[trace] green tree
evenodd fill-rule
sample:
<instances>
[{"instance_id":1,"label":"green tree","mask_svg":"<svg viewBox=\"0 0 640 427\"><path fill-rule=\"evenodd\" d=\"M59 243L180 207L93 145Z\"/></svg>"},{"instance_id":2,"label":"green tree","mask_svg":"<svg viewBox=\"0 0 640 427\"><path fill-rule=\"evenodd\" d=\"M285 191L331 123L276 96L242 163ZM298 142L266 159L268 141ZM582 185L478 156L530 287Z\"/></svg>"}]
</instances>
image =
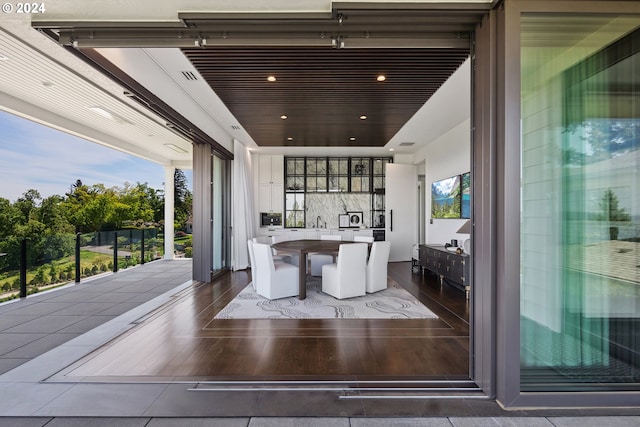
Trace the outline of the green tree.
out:
<instances>
[{"instance_id":1,"label":"green tree","mask_svg":"<svg viewBox=\"0 0 640 427\"><path fill-rule=\"evenodd\" d=\"M147 222L154 222L155 212L154 207L158 205L158 197L156 191L148 187L147 183L142 184L138 183L133 187L129 183L125 183L125 186L120 195L120 201L128 207L126 219L140 226Z\"/></svg>"},{"instance_id":2,"label":"green tree","mask_svg":"<svg viewBox=\"0 0 640 427\"><path fill-rule=\"evenodd\" d=\"M75 232L92 231L96 230L86 230L87 222L86 218L85 206L94 198L94 194L91 193L89 187L83 184L81 180L77 180L71 187L62 205L65 217L75 228Z\"/></svg>"},{"instance_id":3,"label":"green tree","mask_svg":"<svg viewBox=\"0 0 640 427\"><path fill-rule=\"evenodd\" d=\"M92 187L93 199L85 205L85 221L86 231L92 231L109 230L117 228L117 225L119 217L116 213L118 198L116 192L112 189L108 189L102 184L94 184Z\"/></svg>"},{"instance_id":4,"label":"green tree","mask_svg":"<svg viewBox=\"0 0 640 427\"><path fill-rule=\"evenodd\" d=\"M192 207L192 195L188 188L186 176L182 170L176 168L174 175L174 207L175 225L174 223L175 230L185 230L187 221L191 215Z\"/></svg>"},{"instance_id":5,"label":"green tree","mask_svg":"<svg viewBox=\"0 0 640 427\"><path fill-rule=\"evenodd\" d=\"M147 222L155 222L157 214L163 213L163 204L160 192L151 188L146 184L138 183L134 185L127 183L121 188L116 187L107 188L102 184L95 184L89 187L78 181L71 188L62 205L69 222L74 225L77 232L90 232L120 229L129 224L140 226Z\"/></svg>"},{"instance_id":6,"label":"green tree","mask_svg":"<svg viewBox=\"0 0 640 427\"><path fill-rule=\"evenodd\" d=\"M42 241L38 244L39 256L35 259L36 263L44 263L49 262L73 255L75 250L75 235L70 233L51 234L43 236Z\"/></svg>"},{"instance_id":7,"label":"green tree","mask_svg":"<svg viewBox=\"0 0 640 427\"><path fill-rule=\"evenodd\" d=\"M41 198L40 194L37 190L33 189L29 189L24 193L22 197L18 198L14 205L22 214L23 222L27 222L30 218L32 213L38 206L39 202L38 202Z\"/></svg>"},{"instance_id":8,"label":"green tree","mask_svg":"<svg viewBox=\"0 0 640 427\"><path fill-rule=\"evenodd\" d=\"M56 266L53 264L51 264L50 267L49 271L50 283L55 284L53 283L57 283L60 280Z\"/></svg>"},{"instance_id":9,"label":"green tree","mask_svg":"<svg viewBox=\"0 0 640 427\"><path fill-rule=\"evenodd\" d=\"M187 183L187 179L184 173L181 169L176 169L174 173L174 205L176 208L180 207L184 204L187 197L190 193Z\"/></svg>"},{"instance_id":10,"label":"green tree","mask_svg":"<svg viewBox=\"0 0 640 427\"><path fill-rule=\"evenodd\" d=\"M619 206L619 201L616 194L609 187L605 192L599 204L601 211L598 218L603 221L608 221L612 223L630 221L630 216L625 209ZM609 236L610 240L618 240L619 227L613 224L609 228Z\"/></svg>"},{"instance_id":11,"label":"green tree","mask_svg":"<svg viewBox=\"0 0 640 427\"><path fill-rule=\"evenodd\" d=\"M38 268L34 276L29 284L33 286L42 285L47 283L47 276L43 268Z\"/></svg>"},{"instance_id":12,"label":"green tree","mask_svg":"<svg viewBox=\"0 0 640 427\"><path fill-rule=\"evenodd\" d=\"M21 211L11 203L8 199L0 198L0 242L7 237L13 235L13 231L16 224L21 223ZM3 249L1 252L5 252Z\"/></svg>"},{"instance_id":13,"label":"green tree","mask_svg":"<svg viewBox=\"0 0 640 427\"><path fill-rule=\"evenodd\" d=\"M43 200L39 208L35 213L36 219L45 225L48 234L69 233L73 233L74 229L73 225L69 222L65 216L65 212L62 206L64 200L61 196L55 195Z\"/></svg>"},{"instance_id":14,"label":"green tree","mask_svg":"<svg viewBox=\"0 0 640 427\"><path fill-rule=\"evenodd\" d=\"M619 201L617 196L610 187L605 192L599 203L601 211L599 219L605 221L630 221L630 215L626 211L626 209L619 206Z\"/></svg>"}]
</instances>

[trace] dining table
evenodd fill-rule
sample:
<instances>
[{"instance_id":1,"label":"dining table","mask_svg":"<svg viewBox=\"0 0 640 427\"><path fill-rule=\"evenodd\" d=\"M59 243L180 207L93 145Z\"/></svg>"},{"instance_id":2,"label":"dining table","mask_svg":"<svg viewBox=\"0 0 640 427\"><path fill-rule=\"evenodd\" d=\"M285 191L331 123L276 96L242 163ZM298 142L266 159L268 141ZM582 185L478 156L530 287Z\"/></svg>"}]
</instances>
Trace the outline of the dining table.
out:
<instances>
[{"instance_id":1,"label":"dining table","mask_svg":"<svg viewBox=\"0 0 640 427\"><path fill-rule=\"evenodd\" d=\"M308 254L311 253L338 254L340 245L352 243L364 243L358 242L339 240L328 240L306 239L298 240L281 241L270 246L278 252L299 253L299 293L298 298L302 300L306 299L306 269Z\"/></svg>"}]
</instances>

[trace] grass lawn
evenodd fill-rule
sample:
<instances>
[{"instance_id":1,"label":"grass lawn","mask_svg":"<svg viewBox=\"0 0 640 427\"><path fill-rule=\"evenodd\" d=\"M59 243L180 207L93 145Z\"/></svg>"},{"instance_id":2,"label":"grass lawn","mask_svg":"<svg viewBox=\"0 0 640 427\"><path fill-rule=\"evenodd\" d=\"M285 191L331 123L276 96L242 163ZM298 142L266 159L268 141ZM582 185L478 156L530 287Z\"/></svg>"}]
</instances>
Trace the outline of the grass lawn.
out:
<instances>
[{"instance_id":1,"label":"grass lawn","mask_svg":"<svg viewBox=\"0 0 640 427\"><path fill-rule=\"evenodd\" d=\"M71 271L74 276L72 280L66 280L66 282L75 280L75 256L71 256L56 260L48 264L41 266L29 268L27 271L27 284L33 279L39 269L44 269L48 276L52 265L58 273ZM108 272L108 264L113 261L113 256L85 250L80 250L80 261L81 273L86 268L92 269L94 265L100 267L103 263ZM19 271L9 271L0 273L0 289L6 283L12 283L19 279ZM119 257L119 259L124 259L124 257Z\"/></svg>"},{"instance_id":2,"label":"grass lawn","mask_svg":"<svg viewBox=\"0 0 640 427\"><path fill-rule=\"evenodd\" d=\"M192 236L190 235L186 235L188 236L175 237L174 242L176 244L181 244L187 246L191 246L192 240Z\"/></svg>"}]
</instances>

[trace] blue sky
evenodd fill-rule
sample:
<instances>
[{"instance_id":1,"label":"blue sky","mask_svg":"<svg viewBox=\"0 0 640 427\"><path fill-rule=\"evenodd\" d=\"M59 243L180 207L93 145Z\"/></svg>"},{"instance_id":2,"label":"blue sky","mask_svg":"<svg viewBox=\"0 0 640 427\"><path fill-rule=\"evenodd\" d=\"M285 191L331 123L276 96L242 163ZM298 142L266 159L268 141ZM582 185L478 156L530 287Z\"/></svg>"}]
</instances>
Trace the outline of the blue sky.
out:
<instances>
[{"instance_id":1,"label":"blue sky","mask_svg":"<svg viewBox=\"0 0 640 427\"><path fill-rule=\"evenodd\" d=\"M86 185L101 183L108 187L118 186L122 187L126 181L133 184L137 182L146 183L153 188L162 189L164 180L164 171L161 165L129 155L10 114L0 111L0 196L13 202L29 189L37 189L43 198L56 194L64 195L78 178ZM191 188L191 171L185 171L188 181Z\"/></svg>"}]
</instances>

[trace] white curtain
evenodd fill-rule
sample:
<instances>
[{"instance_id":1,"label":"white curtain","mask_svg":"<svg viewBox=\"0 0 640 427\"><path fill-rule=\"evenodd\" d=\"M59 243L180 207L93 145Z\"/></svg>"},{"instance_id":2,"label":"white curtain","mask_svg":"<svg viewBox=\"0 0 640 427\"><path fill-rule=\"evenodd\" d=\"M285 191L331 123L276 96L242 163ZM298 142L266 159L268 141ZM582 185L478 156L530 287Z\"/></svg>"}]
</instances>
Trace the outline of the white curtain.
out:
<instances>
[{"instance_id":1,"label":"white curtain","mask_svg":"<svg viewBox=\"0 0 640 427\"><path fill-rule=\"evenodd\" d=\"M232 263L234 271L244 269L249 266L249 259L247 249L247 240L253 237L255 228L254 221L254 211L253 172L251 155L245 146L238 141L234 139L234 154L233 169L232 190L233 198L232 231L233 261Z\"/></svg>"}]
</instances>

